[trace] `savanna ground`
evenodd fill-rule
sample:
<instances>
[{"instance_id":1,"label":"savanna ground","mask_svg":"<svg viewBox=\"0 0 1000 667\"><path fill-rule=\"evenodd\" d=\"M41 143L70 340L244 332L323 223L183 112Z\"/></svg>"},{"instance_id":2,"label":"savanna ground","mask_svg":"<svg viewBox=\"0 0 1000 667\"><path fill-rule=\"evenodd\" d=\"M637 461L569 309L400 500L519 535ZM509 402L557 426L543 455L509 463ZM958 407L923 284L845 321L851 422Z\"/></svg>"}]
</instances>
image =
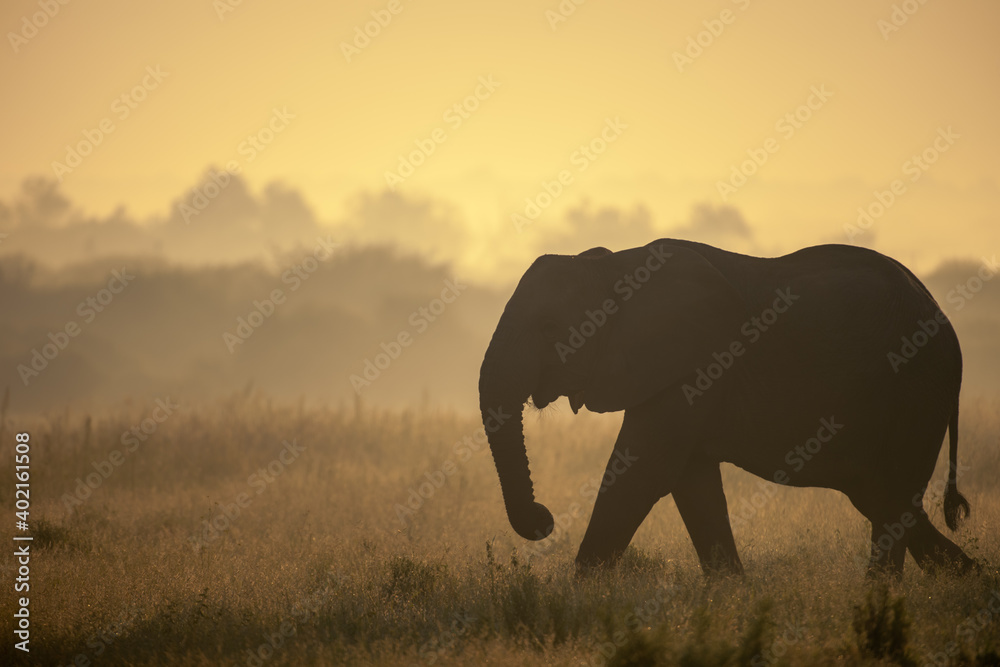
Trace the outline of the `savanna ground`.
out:
<instances>
[{"instance_id":1,"label":"savanna ground","mask_svg":"<svg viewBox=\"0 0 1000 667\"><path fill-rule=\"evenodd\" d=\"M962 407L959 486L974 508L953 540L984 565L980 573L963 577L923 575L909 557L900 582L874 583L864 578L869 526L841 494L830 490L776 488L727 465L724 474L736 539L747 571L744 579L705 580L671 498L661 500L639 531L619 570L576 580L572 562L592 507L594 486L604 469L621 417L527 413L527 439L537 495L564 524L549 540L529 544L511 533L488 448L477 446L478 419L444 412L301 408L246 393L209 405L180 407L140 444L121 435L153 414L154 405L129 405L106 415L63 413L2 423L2 506L13 511L13 433L31 433L32 499L31 652L14 656L17 665L154 665L495 664L543 665L1000 664L1000 402L966 398ZM3 558L4 651L11 649L14 562ZM96 465L110 475L82 501L67 502ZM934 523L943 528L939 495L932 493L927 505ZM118 449L125 461L109 470L105 463ZM934 480L944 480L945 447Z\"/></svg>"}]
</instances>

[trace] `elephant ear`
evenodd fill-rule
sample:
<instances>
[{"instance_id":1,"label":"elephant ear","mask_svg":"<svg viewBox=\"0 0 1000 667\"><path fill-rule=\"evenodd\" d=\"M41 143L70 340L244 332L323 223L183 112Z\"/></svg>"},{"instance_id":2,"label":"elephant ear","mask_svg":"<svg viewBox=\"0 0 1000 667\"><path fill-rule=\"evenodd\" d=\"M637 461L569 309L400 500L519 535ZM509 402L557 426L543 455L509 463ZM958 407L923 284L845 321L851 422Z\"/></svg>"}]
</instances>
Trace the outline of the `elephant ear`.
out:
<instances>
[{"instance_id":1,"label":"elephant ear","mask_svg":"<svg viewBox=\"0 0 1000 667\"><path fill-rule=\"evenodd\" d=\"M661 391L675 386L680 397L683 383L694 381L698 368L704 368L714 361L713 354L726 352L734 342L741 341L740 326L749 319L745 303L733 286L719 270L701 254L689 248L660 241L644 247L619 252L598 260L604 264L603 273L611 285L617 309L609 318L600 343L602 350L583 399L588 409L594 412L618 411L640 404Z\"/></svg>"}]
</instances>

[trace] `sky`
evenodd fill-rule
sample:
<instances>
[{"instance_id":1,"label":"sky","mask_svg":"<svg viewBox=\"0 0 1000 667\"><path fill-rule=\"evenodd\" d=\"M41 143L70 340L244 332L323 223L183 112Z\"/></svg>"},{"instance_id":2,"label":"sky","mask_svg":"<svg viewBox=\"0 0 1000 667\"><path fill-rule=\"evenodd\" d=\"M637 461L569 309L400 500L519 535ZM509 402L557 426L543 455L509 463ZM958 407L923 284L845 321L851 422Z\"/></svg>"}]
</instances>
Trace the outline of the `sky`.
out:
<instances>
[{"instance_id":1,"label":"sky","mask_svg":"<svg viewBox=\"0 0 1000 667\"><path fill-rule=\"evenodd\" d=\"M1000 138L1000 43L994 38L1000 6L992 1L795 3L789 0L732 0L688 3L551 1L491 3L411 0L342 3L179 0L169 3L53 3L44 17L45 2L10 0L0 10L6 41L0 72L7 98L0 127L0 199L10 200L28 177L59 178L61 192L89 215L108 216L121 207L139 220L171 217L210 167L234 166L254 193L277 181L295 189L320 220L332 223L356 213L359 203L391 193L448 211L441 235L460 233L471 238L460 261L483 278L538 254L541 239L571 236L573 211L588 208L648 217L652 234L687 229L700 207L733 207L749 223L754 237L734 238L733 248L772 256L826 241L874 246L925 272L952 258L976 258L1000 247L1000 192L996 156ZM67 150L81 142L96 143L74 168ZM857 228L859 206L874 213L866 230ZM413 174L398 177L415 150Z\"/></svg>"}]
</instances>

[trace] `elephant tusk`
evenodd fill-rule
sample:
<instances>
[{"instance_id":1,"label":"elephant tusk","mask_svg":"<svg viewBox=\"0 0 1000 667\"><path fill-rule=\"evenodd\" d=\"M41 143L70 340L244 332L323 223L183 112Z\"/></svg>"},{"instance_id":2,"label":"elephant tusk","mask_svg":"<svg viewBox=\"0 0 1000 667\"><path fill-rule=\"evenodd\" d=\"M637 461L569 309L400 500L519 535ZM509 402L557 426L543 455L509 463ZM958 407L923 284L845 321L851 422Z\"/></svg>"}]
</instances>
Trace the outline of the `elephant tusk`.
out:
<instances>
[{"instance_id":1,"label":"elephant tusk","mask_svg":"<svg viewBox=\"0 0 1000 667\"><path fill-rule=\"evenodd\" d=\"M584 404L584 392L581 391L569 396L569 400L571 408L574 414L577 414L579 410Z\"/></svg>"}]
</instances>

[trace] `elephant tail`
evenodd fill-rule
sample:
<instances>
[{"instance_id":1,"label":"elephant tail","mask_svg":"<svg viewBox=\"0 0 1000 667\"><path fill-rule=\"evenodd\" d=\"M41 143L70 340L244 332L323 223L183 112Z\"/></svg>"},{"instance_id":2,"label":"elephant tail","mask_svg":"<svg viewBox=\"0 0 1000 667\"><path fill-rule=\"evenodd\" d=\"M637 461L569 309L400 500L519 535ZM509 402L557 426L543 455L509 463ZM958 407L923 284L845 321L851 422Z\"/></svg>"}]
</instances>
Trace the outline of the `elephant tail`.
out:
<instances>
[{"instance_id":1,"label":"elephant tail","mask_svg":"<svg viewBox=\"0 0 1000 667\"><path fill-rule=\"evenodd\" d=\"M958 408L957 403L949 424L949 465L948 478L943 502L945 521L950 530L956 530L961 520L970 514L970 506L967 500L957 489L958 425Z\"/></svg>"}]
</instances>

